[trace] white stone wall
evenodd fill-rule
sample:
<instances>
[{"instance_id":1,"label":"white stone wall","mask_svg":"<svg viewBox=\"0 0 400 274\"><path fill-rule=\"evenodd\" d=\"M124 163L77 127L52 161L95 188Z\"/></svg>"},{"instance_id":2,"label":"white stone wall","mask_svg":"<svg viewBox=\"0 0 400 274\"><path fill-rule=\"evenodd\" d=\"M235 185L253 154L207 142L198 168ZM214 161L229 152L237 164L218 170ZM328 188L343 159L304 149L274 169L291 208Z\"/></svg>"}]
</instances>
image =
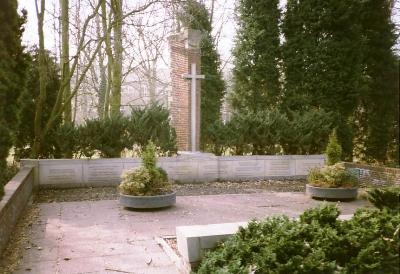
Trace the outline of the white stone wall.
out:
<instances>
[{"instance_id":1,"label":"white stone wall","mask_svg":"<svg viewBox=\"0 0 400 274\"><path fill-rule=\"evenodd\" d=\"M176 181L184 183L197 183L221 180L227 180L236 181L262 179L299 177L303 177L307 175L310 168L324 165L325 161L324 155L295 155L273 156L243 156L219 157L206 154L199 156L194 156L186 155L175 157L163 157L159 158L158 165L167 171L170 179ZM140 158L119 158L117 159L75 159L35 160L22 160L22 166L27 165L36 165L36 171L35 178L42 187L50 187L54 186L61 187L94 186L115 185L119 183L122 171L126 169L137 168L142 164Z\"/></svg>"}]
</instances>

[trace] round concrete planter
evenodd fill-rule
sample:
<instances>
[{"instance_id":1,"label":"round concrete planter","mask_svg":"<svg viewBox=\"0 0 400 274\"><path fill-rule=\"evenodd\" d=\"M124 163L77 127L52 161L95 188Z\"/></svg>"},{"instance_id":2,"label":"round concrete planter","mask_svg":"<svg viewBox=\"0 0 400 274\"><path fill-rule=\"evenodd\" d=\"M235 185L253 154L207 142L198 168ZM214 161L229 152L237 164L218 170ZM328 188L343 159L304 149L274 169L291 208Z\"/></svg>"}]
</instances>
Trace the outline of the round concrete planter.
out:
<instances>
[{"instance_id":1,"label":"round concrete planter","mask_svg":"<svg viewBox=\"0 0 400 274\"><path fill-rule=\"evenodd\" d=\"M329 188L310 186L312 185L307 184L306 187L306 194L314 198L327 199L348 200L357 198L358 191L358 187L350 188Z\"/></svg>"},{"instance_id":2,"label":"round concrete planter","mask_svg":"<svg viewBox=\"0 0 400 274\"><path fill-rule=\"evenodd\" d=\"M135 196L120 194L120 198L119 201L122 206L129 208L146 209L159 208L168 207L174 205L176 202L176 192L172 192L172 193L162 195L150 196Z\"/></svg>"}]
</instances>

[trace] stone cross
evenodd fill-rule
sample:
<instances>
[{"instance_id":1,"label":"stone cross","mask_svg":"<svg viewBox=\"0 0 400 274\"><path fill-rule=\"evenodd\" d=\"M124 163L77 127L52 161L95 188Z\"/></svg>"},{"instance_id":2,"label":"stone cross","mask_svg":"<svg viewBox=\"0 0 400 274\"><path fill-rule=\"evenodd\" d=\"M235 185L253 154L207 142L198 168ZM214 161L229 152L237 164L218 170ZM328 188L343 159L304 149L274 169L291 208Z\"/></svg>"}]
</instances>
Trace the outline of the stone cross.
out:
<instances>
[{"instance_id":1,"label":"stone cross","mask_svg":"<svg viewBox=\"0 0 400 274\"><path fill-rule=\"evenodd\" d=\"M196 108L197 104L196 100L197 92L197 80L201 79L205 79L205 75L197 75L196 67L196 63L192 63L191 66L191 73L182 75L183 78L190 79L191 81L191 145L192 143L191 150L192 152L196 152L196 131L197 125Z\"/></svg>"}]
</instances>

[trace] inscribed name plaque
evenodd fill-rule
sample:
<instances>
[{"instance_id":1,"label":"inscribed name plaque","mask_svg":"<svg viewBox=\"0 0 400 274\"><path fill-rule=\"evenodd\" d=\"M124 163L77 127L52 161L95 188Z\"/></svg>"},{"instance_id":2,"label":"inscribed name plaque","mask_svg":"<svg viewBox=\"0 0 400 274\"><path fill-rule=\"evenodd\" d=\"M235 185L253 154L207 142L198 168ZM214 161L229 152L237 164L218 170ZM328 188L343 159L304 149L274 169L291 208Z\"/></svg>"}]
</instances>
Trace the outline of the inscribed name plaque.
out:
<instances>
[{"instance_id":1,"label":"inscribed name plaque","mask_svg":"<svg viewBox=\"0 0 400 274\"><path fill-rule=\"evenodd\" d=\"M114 161L110 160L106 161L101 161L91 160L94 162L89 162L85 168L85 174L86 182L90 184L106 185L107 184L118 184L121 180L121 175L123 171L124 167L123 163L120 161Z\"/></svg>"},{"instance_id":2,"label":"inscribed name plaque","mask_svg":"<svg viewBox=\"0 0 400 274\"><path fill-rule=\"evenodd\" d=\"M200 182L209 182L218 180L219 175L218 164L218 160L215 158L209 158L211 159L206 159L199 161L198 166L198 176L197 181Z\"/></svg>"},{"instance_id":3,"label":"inscribed name plaque","mask_svg":"<svg viewBox=\"0 0 400 274\"><path fill-rule=\"evenodd\" d=\"M239 157L232 157L232 160L227 160L220 157L220 179L237 180L243 180L252 179L263 178L265 169L264 165L264 161L252 160L247 160L245 155L243 158L238 156Z\"/></svg>"},{"instance_id":4,"label":"inscribed name plaque","mask_svg":"<svg viewBox=\"0 0 400 274\"><path fill-rule=\"evenodd\" d=\"M265 161L266 169L266 176L288 176L292 175L292 168L291 170L293 160L267 160Z\"/></svg>"},{"instance_id":5,"label":"inscribed name plaque","mask_svg":"<svg viewBox=\"0 0 400 274\"><path fill-rule=\"evenodd\" d=\"M42 161L39 167L39 180L41 184L46 185L50 185L55 184L53 185L70 184L81 183L82 179L82 165L79 161L78 163L74 162L68 162L63 160L58 161L53 159L54 163ZM60 161L65 161L61 163Z\"/></svg>"},{"instance_id":6,"label":"inscribed name plaque","mask_svg":"<svg viewBox=\"0 0 400 274\"><path fill-rule=\"evenodd\" d=\"M313 168L320 167L324 165L324 159L296 159L296 175L308 175L309 171Z\"/></svg>"},{"instance_id":7,"label":"inscribed name plaque","mask_svg":"<svg viewBox=\"0 0 400 274\"><path fill-rule=\"evenodd\" d=\"M183 182L194 182L197 180L198 174L198 161L194 160L184 159L186 160L177 160L175 165L175 169L173 175L172 177L171 175L171 179L176 180Z\"/></svg>"}]
</instances>

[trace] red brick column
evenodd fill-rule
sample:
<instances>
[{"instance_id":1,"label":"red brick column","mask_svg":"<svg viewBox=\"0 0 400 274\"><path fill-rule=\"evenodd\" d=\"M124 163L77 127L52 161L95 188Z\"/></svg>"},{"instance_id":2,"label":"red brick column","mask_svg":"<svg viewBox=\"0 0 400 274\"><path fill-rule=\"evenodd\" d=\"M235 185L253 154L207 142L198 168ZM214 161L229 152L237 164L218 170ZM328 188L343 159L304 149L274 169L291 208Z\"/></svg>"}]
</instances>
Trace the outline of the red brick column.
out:
<instances>
[{"instance_id":1,"label":"red brick column","mask_svg":"<svg viewBox=\"0 0 400 274\"><path fill-rule=\"evenodd\" d=\"M191 151L191 80L183 78L183 74L190 74L191 66L192 63L196 63L197 70L197 74L201 74L200 67L200 45L201 33L196 30L187 30L183 32L169 37L169 41L171 58L171 77L172 85L170 111L172 123L172 125L175 129L177 134L177 141L178 151ZM196 89L197 91L196 124L196 139L197 141L196 148L199 148L200 136L200 82L198 79Z\"/></svg>"}]
</instances>

